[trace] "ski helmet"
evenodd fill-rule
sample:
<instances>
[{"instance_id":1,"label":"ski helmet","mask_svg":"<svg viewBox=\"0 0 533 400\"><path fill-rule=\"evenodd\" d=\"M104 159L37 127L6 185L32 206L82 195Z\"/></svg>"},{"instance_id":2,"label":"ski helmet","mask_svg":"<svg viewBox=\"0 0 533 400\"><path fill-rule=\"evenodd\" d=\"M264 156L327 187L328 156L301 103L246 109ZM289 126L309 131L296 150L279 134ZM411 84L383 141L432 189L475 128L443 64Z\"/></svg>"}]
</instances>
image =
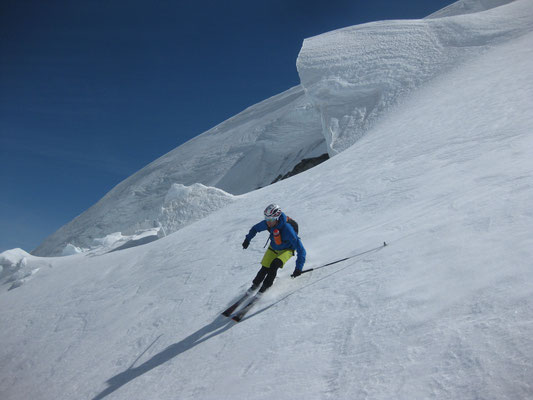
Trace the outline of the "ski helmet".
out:
<instances>
[{"instance_id":1,"label":"ski helmet","mask_svg":"<svg viewBox=\"0 0 533 400\"><path fill-rule=\"evenodd\" d=\"M278 219L282 212L280 208L277 204L270 204L264 211L264 215L266 220L278 220Z\"/></svg>"}]
</instances>

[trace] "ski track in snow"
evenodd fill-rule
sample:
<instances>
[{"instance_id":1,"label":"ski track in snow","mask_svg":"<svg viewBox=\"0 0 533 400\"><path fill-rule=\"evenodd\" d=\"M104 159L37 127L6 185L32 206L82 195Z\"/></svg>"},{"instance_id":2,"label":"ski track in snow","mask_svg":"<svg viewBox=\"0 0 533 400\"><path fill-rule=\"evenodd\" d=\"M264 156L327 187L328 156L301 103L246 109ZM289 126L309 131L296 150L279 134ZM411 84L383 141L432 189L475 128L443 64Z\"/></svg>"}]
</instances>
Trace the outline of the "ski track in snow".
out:
<instances>
[{"instance_id":1,"label":"ski track in snow","mask_svg":"<svg viewBox=\"0 0 533 400\"><path fill-rule=\"evenodd\" d=\"M533 399L533 269L533 211L532 103L533 95L533 35L529 28L421 86L393 108L350 148L311 170L271 186L235 197L220 209L153 243L101 255L78 255L44 259L16 250L2 254L2 279L15 272L20 284L8 291L13 281L0 281L0 398L8 400L45 399L173 399L384 399ZM264 251L265 235L258 235L245 252L240 245L249 227L260 220L263 207L273 201L280 203L285 211L299 222L302 240L309 254L305 268L316 267L350 255L354 258L290 279L295 259L288 261L272 288L238 325L218 314L250 286ZM490 15L510 13L530 9L531 2L520 0L491 11ZM386 241L389 246L366 253ZM512 24L497 29L513 32ZM466 25L469 15L460 17Z\"/></svg>"}]
</instances>

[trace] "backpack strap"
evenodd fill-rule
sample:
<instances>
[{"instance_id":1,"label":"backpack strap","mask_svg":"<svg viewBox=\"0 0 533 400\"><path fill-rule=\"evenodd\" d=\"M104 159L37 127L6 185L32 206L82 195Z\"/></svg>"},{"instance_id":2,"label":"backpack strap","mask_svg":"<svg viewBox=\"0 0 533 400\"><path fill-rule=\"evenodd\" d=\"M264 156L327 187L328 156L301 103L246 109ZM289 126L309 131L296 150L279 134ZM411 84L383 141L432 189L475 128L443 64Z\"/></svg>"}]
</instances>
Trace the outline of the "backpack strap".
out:
<instances>
[{"instance_id":1,"label":"backpack strap","mask_svg":"<svg viewBox=\"0 0 533 400\"><path fill-rule=\"evenodd\" d=\"M293 228L296 234L298 235L298 229L299 231L298 223L293 219L288 216L287 217L287 223L289 223Z\"/></svg>"}]
</instances>

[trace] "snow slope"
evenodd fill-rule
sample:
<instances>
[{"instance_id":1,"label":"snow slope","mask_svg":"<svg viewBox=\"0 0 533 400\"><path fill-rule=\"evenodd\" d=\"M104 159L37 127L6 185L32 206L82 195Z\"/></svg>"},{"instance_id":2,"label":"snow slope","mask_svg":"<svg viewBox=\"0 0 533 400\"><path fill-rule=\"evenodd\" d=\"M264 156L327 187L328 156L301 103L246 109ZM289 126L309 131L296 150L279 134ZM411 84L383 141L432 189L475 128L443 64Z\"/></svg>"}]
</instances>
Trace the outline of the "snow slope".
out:
<instances>
[{"instance_id":1,"label":"snow slope","mask_svg":"<svg viewBox=\"0 0 533 400\"><path fill-rule=\"evenodd\" d=\"M39 270L15 290L0 290L0 399L297 399L524 399L533 398L533 210L533 112L533 35L531 31L501 43L414 90L367 131L366 135L342 153L315 168L271 186L232 198L224 207L166 237L146 245L92 257L84 254L58 258L42 258L12 253L11 263L23 262L28 271L41 262ZM364 252L387 241L389 246L292 279L293 259L279 275L274 286L244 321L234 325L218 313L248 287L262 255L265 235L259 235L245 252L240 245L249 227L260 219L265 204L275 200L299 222L302 240L308 251L307 268ZM500 9L502 14L516 5L511 4Z\"/></svg>"},{"instance_id":2,"label":"snow slope","mask_svg":"<svg viewBox=\"0 0 533 400\"><path fill-rule=\"evenodd\" d=\"M98 244L94 241L117 232L126 235L134 235L140 230L160 228L168 234L191 220L177 222L178 216L169 214L165 200L175 184L190 186L197 183L221 189L232 194L241 194L269 184L289 171L304 158L315 157L327 152L319 121L319 115L306 97L302 88L297 86L251 107L246 110L182 145L150 164L118 185L93 206L69 223L47 238L31 254L43 256L60 256L67 245L83 248L95 248Z\"/></svg>"},{"instance_id":3,"label":"snow slope","mask_svg":"<svg viewBox=\"0 0 533 400\"><path fill-rule=\"evenodd\" d=\"M530 1L517 1L507 5L468 15L457 15L446 18L432 18L420 20L380 21L346 28L334 31L305 40L297 60L297 65L302 84L307 94L321 114L322 131L327 143L330 156L342 152L358 140L386 113L388 108L398 103L403 97L433 78L486 51L495 45L519 36L532 28L531 10L532 6ZM476 9L484 9L483 2L462 1L449 7L449 13L460 10L465 3ZM492 0L491 6L508 2Z\"/></svg>"},{"instance_id":4,"label":"snow slope","mask_svg":"<svg viewBox=\"0 0 533 400\"><path fill-rule=\"evenodd\" d=\"M475 13L487 10L507 4L512 2L516 0L461 0L447 6L440 10L427 16L426 18L439 18L458 15L463 15L468 14Z\"/></svg>"},{"instance_id":5,"label":"snow slope","mask_svg":"<svg viewBox=\"0 0 533 400\"><path fill-rule=\"evenodd\" d=\"M32 254L42 256L58 256L73 248L90 249L98 246L98 240L118 232L124 236L137 235L148 229L159 229L168 234L185 223L175 223L178 217L160 212L165 208L164 200L174 184L191 185L197 183L222 189L230 194L242 194L269 184L289 171L304 158L315 157L327 152L332 156L346 149L358 140L397 103L412 91L439 75L503 42L519 36L531 29L530 2L518 1L502 6L508 0L462 0L423 20L381 21L338 30L305 40L296 63L301 80L300 85L251 107L160 158L118 185L96 204L46 239Z\"/></svg>"}]
</instances>

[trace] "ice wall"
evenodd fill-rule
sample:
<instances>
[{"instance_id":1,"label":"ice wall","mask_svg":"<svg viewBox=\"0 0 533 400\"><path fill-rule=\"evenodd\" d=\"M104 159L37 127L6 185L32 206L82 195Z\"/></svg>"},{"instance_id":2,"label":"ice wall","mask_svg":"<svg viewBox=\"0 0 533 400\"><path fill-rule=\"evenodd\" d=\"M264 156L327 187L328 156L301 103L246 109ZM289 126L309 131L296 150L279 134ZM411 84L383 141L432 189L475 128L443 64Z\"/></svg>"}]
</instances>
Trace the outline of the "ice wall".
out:
<instances>
[{"instance_id":1,"label":"ice wall","mask_svg":"<svg viewBox=\"0 0 533 400\"><path fill-rule=\"evenodd\" d=\"M362 137L375 122L404 97L435 77L456 67L466 60L479 55L494 45L521 35L532 23L526 10L531 9L532 1L520 0L503 6L507 8L504 12L494 9L467 15L460 15L444 18L431 18L420 20L401 20L376 22L341 29L310 38L305 40L297 60L297 68L305 91L320 113L323 133L331 156L343 151ZM468 11L506 3L509 1L480 1L458 2L447 9L450 14L462 11L461 5L469 5Z\"/></svg>"}]
</instances>

